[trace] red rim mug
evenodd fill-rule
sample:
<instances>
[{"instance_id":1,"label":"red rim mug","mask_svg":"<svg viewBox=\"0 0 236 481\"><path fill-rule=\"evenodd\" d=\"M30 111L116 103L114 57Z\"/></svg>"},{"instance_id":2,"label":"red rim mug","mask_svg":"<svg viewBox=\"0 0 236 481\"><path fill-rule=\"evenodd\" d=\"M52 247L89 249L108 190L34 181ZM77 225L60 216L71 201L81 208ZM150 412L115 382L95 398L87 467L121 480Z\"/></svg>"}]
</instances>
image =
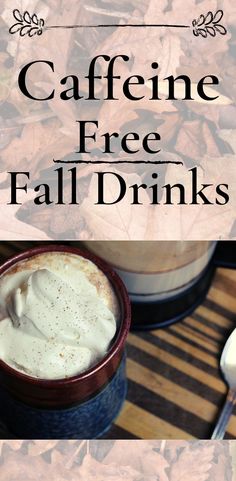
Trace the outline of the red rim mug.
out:
<instances>
[{"instance_id":1,"label":"red rim mug","mask_svg":"<svg viewBox=\"0 0 236 481\"><path fill-rule=\"evenodd\" d=\"M75 376L59 380L45 380L32 377L15 370L0 360L0 382L4 388L15 398L29 405L37 407L58 409L83 402L102 389L114 375L120 364L124 353L125 342L129 331L131 319L131 311L129 297L125 287L118 275L105 262L95 255L75 247L54 244L33 248L16 255L4 262L0 267L0 276L4 275L11 267L20 262L32 257L46 253L66 253L78 255L93 262L106 276L110 282L118 299L120 310L120 323L114 340L108 352L102 360L85 372Z\"/></svg>"}]
</instances>

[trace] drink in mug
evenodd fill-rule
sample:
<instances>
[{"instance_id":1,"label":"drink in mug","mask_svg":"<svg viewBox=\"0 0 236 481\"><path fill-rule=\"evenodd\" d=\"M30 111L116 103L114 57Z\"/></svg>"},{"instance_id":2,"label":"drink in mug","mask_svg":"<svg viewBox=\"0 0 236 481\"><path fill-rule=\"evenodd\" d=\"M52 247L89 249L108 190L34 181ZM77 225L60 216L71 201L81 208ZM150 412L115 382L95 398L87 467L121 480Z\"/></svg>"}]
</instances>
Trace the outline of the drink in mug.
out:
<instances>
[{"instance_id":1,"label":"drink in mug","mask_svg":"<svg viewBox=\"0 0 236 481\"><path fill-rule=\"evenodd\" d=\"M216 246L216 242L200 241L109 241L102 242L98 241L84 242L84 244L91 252L95 253L111 264L122 279L126 286L132 301L139 302L156 302L168 300L183 293L197 282L211 260Z\"/></svg>"},{"instance_id":2,"label":"drink in mug","mask_svg":"<svg viewBox=\"0 0 236 481\"><path fill-rule=\"evenodd\" d=\"M2 415L10 429L17 437L38 438L93 438L98 436L108 428L122 406L126 391L124 345L130 322L130 313L129 300L125 289L119 277L107 266L95 256L87 255L72 247L49 246L34 249L8 260L0 269L0 384L2 403Z\"/></svg>"}]
</instances>

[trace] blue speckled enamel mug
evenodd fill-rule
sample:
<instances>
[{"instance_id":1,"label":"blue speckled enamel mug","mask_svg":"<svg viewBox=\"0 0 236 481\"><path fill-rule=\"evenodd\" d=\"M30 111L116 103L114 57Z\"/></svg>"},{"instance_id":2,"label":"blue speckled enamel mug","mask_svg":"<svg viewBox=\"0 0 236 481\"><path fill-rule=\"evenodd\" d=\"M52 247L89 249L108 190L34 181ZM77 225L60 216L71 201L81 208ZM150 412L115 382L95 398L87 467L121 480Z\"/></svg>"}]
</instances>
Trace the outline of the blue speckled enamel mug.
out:
<instances>
[{"instance_id":1,"label":"blue speckled enamel mug","mask_svg":"<svg viewBox=\"0 0 236 481\"><path fill-rule=\"evenodd\" d=\"M73 247L57 245L51 245L32 249L15 256L4 263L0 268L0 276L17 263L30 257L48 252L64 252L82 256L90 260L99 267L107 277L111 283L118 299L120 308L120 318L116 336L109 351L101 361L86 372L70 378L59 380L46 380L34 378L16 371L0 360L0 417L14 437L25 439L94 439L99 437L107 431L121 410L126 394L127 384L125 368L125 341L130 328L131 312L128 294L122 282L116 273L105 263L96 256Z\"/></svg>"}]
</instances>

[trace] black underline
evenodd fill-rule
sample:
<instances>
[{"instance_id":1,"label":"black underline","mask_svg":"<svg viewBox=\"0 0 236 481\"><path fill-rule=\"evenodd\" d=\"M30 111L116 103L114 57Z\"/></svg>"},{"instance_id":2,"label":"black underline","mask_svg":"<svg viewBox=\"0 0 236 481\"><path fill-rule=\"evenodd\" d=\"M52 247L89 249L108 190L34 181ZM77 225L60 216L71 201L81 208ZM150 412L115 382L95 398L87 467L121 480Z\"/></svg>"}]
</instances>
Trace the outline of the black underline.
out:
<instances>
[{"instance_id":1,"label":"black underline","mask_svg":"<svg viewBox=\"0 0 236 481\"><path fill-rule=\"evenodd\" d=\"M115 165L116 164L143 164L158 165L166 164L183 165L183 162L179 161L94 161L74 160L64 160L56 159L58 160L53 159L54 164L55 163L70 164L88 164L86 165L92 164L96 165L103 164Z\"/></svg>"},{"instance_id":2,"label":"black underline","mask_svg":"<svg viewBox=\"0 0 236 481\"><path fill-rule=\"evenodd\" d=\"M190 26L188 25L165 24L108 24L88 25L84 25L78 24L80 25L68 25L63 26L57 25L48 26L44 29L46 30L55 29L62 29L60 28L68 29L83 28L87 29L92 28L125 28L129 27L134 28L143 28L147 27L156 28L190 28Z\"/></svg>"}]
</instances>

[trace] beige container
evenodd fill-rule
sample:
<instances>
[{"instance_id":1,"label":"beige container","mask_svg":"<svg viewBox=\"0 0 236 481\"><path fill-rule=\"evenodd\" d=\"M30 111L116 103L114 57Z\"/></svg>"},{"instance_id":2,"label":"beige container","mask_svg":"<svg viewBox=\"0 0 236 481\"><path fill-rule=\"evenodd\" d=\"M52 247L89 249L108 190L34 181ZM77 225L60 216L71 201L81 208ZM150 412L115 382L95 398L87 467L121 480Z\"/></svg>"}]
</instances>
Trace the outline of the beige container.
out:
<instances>
[{"instance_id":1,"label":"beige container","mask_svg":"<svg viewBox=\"0 0 236 481\"><path fill-rule=\"evenodd\" d=\"M145 301L149 302L169 299L174 296L182 293L196 282L207 266L212 258L216 246L216 242L198 241L193 242L171 241L166 242L158 241L93 241L85 243L86 248L99 256L112 265L125 283L132 300L137 301Z\"/></svg>"}]
</instances>

